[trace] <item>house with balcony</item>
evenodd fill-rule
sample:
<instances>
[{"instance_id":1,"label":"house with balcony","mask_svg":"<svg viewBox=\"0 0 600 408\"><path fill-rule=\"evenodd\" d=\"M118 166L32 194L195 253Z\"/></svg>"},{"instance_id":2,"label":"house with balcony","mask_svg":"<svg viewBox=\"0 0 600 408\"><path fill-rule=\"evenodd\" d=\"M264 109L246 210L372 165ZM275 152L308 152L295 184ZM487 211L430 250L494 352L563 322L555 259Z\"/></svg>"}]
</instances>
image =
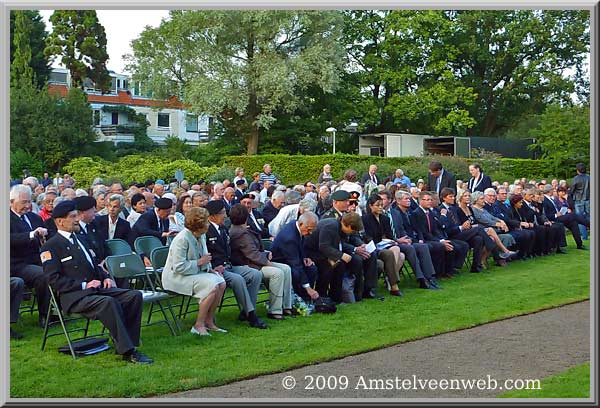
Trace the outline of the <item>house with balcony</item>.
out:
<instances>
[{"instance_id":1,"label":"house with balcony","mask_svg":"<svg viewBox=\"0 0 600 408\"><path fill-rule=\"evenodd\" d=\"M102 94L90 80L84 81L84 88L89 102L94 112L94 127L98 137L98 141L110 141L116 144L122 142L134 142L134 137L131 128L137 124L129 117L126 110L117 107L129 107L137 113L145 116L150 125L147 129L147 134L156 144L164 144L164 140L169 136L175 136L191 145L207 142L209 138L209 129L212 124L213 118L206 115L193 114L178 98L172 97L168 100L155 99L150 96L140 94L141 86L132 87L128 76L109 71L112 81L110 92ZM66 96L71 85L71 78L68 70L64 68L53 68L48 83L49 92L60 95Z\"/></svg>"}]
</instances>

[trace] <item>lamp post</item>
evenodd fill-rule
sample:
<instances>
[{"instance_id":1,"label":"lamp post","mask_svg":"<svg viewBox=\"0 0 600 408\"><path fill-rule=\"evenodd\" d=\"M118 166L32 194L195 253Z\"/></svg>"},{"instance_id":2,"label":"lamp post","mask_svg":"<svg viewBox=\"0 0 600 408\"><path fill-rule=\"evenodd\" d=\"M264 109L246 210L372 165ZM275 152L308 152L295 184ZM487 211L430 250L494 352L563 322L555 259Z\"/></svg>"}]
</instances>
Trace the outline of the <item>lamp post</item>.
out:
<instances>
[{"instance_id":1,"label":"lamp post","mask_svg":"<svg viewBox=\"0 0 600 408\"><path fill-rule=\"evenodd\" d=\"M337 129L333 127L330 127L326 129L327 132L331 132L333 135L333 154L337 153L336 152L336 141L335 137Z\"/></svg>"}]
</instances>

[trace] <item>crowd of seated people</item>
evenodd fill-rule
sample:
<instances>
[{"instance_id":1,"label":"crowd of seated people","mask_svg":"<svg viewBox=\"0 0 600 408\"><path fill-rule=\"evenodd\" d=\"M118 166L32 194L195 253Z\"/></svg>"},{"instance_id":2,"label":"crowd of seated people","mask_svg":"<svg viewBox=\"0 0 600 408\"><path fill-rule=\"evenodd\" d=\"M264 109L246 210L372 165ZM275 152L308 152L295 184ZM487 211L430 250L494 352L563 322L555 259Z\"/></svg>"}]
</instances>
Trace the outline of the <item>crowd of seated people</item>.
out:
<instances>
[{"instance_id":1,"label":"crowd of seated people","mask_svg":"<svg viewBox=\"0 0 600 408\"><path fill-rule=\"evenodd\" d=\"M489 272L494 266L505 267L514 261L566 252L566 231L570 231L578 249L583 249L590 217L576 209L567 182L519 179L512 183L492 181L477 162L469 166L470 180L462 182L436 161L430 163L426 185L423 179L414 184L402 168L385 179L377 174L377 166L372 164L362 177L353 168L342 171L325 164L316 184L284 185L268 164L248 182L240 166L233 181L205 182L149 180L124 187L120 182L104 183L98 177L90 187L74 189L77 182L41 184L34 176L13 185L10 192L11 300L11 324L17 320L17 309L24 288L33 288L37 299L40 326L44 327L49 298L48 284L53 285L43 270L51 253L41 251L47 240L57 241L71 229L87 256L78 258L78 262L88 261L99 276L106 280L107 240L122 239L133 248L137 237L154 236L170 247L164 272L164 286L171 291L196 298L199 304L198 316L190 330L194 335L207 336L212 331L227 333L226 329L216 325L215 311L227 286L232 290L240 309L239 320L248 322L251 328L265 329L269 327L258 315L256 305L260 287L264 284L269 293L267 319L284 320L294 316L293 304L295 296L310 303L323 296L339 303L381 298L379 278L391 296L404 296L401 290L403 270L410 268L419 289L441 290L443 279L450 279L461 272L466 262L471 273ZM145 357L130 349L122 351L130 361L147 361ZM589 185L579 181L586 168L578 165L578 186L589 189ZM83 288L56 287L60 295ZM72 226L69 220L65 207L76 212ZM127 291L129 283L116 280L115 286ZM151 266L150 254L140 253L146 265ZM577 191L578 199L589 197L589 192ZM11 339L22 336L11 328ZM343 174L338 183L332 174ZM57 218L55 208L61 208Z\"/></svg>"}]
</instances>

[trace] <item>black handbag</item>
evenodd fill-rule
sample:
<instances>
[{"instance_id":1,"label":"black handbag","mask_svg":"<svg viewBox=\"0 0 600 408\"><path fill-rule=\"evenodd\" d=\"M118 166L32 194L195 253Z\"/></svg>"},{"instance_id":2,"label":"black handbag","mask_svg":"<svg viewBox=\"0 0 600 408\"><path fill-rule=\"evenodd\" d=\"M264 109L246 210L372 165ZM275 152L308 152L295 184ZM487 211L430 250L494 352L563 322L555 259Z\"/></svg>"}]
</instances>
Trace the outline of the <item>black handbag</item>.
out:
<instances>
[{"instance_id":1,"label":"black handbag","mask_svg":"<svg viewBox=\"0 0 600 408\"><path fill-rule=\"evenodd\" d=\"M109 349L108 338L104 337L91 337L78 340L72 342L73 350L77 356L82 356L96 354ZM70 354L71 352L68 344L59 347L58 351L62 353Z\"/></svg>"},{"instance_id":2,"label":"black handbag","mask_svg":"<svg viewBox=\"0 0 600 408\"><path fill-rule=\"evenodd\" d=\"M324 313L329 314L336 313L337 309L336 305L334 301L328 297L323 297L321 296L314 301L315 312L318 313Z\"/></svg>"}]
</instances>

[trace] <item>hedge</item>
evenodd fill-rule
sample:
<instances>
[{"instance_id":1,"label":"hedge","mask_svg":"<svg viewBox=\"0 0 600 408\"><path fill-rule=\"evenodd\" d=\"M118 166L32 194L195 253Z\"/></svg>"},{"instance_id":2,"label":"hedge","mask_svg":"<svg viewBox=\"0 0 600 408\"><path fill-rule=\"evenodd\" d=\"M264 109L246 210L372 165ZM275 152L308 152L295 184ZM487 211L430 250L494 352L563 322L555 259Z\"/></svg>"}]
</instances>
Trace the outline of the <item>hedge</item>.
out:
<instances>
[{"instance_id":1,"label":"hedge","mask_svg":"<svg viewBox=\"0 0 600 408\"><path fill-rule=\"evenodd\" d=\"M400 167L413 182L421 178L426 179L429 161L436 160L441 161L444 167L455 174L458 179L469 180L468 166L476 160L450 156L436 156L387 158L344 154L311 156L274 154L272 155L238 156L225 156L223 164L207 167L203 167L191 160L173 160L155 155L134 155L124 156L114 164L97 157L80 157L73 160L63 169L76 179L79 186L90 186L95 177L101 177L106 182L117 180L127 184L132 181L142 182L149 178L156 179L161 178L167 180L173 177L177 169L182 169L185 179L191 181L202 179L213 181L233 177L235 167L243 167L249 180L253 172L262 172L263 164L270 163L274 173L286 184L303 183L310 180L316 182L324 164L331 164L334 178L341 179L345 170L352 168L360 174L366 173L370 164L377 164L379 176L387 177ZM485 173L491 176L493 180L513 182L517 178L525 177L536 179L557 177L552 172L554 168L553 163L543 160L494 158L477 160L481 165ZM575 174L573 165L573 172L566 168L560 177L571 177Z\"/></svg>"},{"instance_id":2,"label":"hedge","mask_svg":"<svg viewBox=\"0 0 600 408\"><path fill-rule=\"evenodd\" d=\"M90 186L96 177L101 177L106 184L116 180L126 184L133 181L142 182L148 179L162 179L166 181L174 177L176 170L181 169L184 174L184 178L190 181L196 181L200 179L208 179L214 174L218 173L221 169L217 166L207 167L202 167L192 160L170 160L165 157L137 155L131 155L123 157L114 164L97 157L80 157L72 160L63 170L71 175L77 182L77 186L84 188Z\"/></svg>"},{"instance_id":3,"label":"hedge","mask_svg":"<svg viewBox=\"0 0 600 408\"><path fill-rule=\"evenodd\" d=\"M526 177L532 179L550 178L555 176L551 173L554 167L551 162L545 160L515 159L502 158L498 159L485 159L477 160L451 156L402 157L392 158L343 154L311 156L278 154L280 155L233 156L225 157L225 167L235 167L240 166L244 168L247 178L254 172L262 172L263 165L267 163L272 166L272 170L284 183L289 184L303 183L309 180L316 182L324 164L331 164L334 179L342 178L344 171L351 168L357 170L360 175L366 172L370 164L376 164L378 168L378 175L386 177L393 173L397 168L401 168L410 179L415 182L420 178L426 179L428 172L428 165L433 159L441 162L445 168L454 173L458 179L467 180L471 177L468 171L468 165L476 161L480 163L485 173L491 176L493 180L513 182L517 178ZM575 173L573 165L572 176Z\"/></svg>"}]
</instances>

